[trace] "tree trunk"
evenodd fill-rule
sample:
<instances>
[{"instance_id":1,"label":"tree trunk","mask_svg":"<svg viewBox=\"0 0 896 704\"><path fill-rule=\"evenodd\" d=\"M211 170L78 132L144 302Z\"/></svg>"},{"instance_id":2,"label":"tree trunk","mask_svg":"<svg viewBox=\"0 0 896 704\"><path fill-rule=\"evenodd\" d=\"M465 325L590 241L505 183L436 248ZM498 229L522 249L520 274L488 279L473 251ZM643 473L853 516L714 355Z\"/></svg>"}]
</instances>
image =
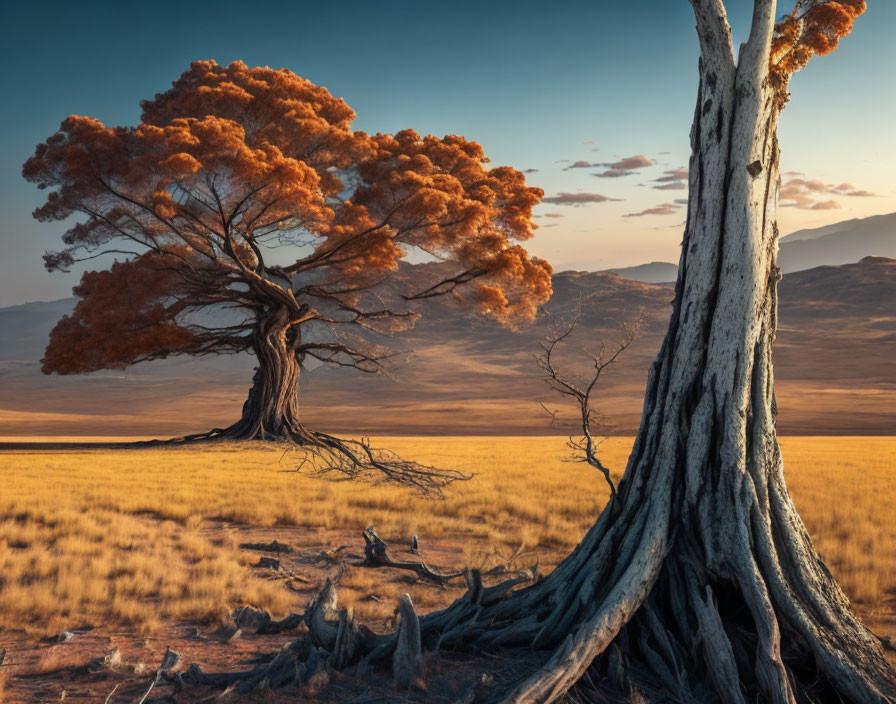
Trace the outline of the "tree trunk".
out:
<instances>
[{"instance_id":1,"label":"tree trunk","mask_svg":"<svg viewBox=\"0 0 896 704\"><path fill-rule=\"evenodd\" d=\"M235 439L281 439L298 440L305 432L300 425L298 393L301 367L295 351L299 343L298 326L292 325L288 309L283 305L258 322L253 349L258 362L248 397L243 406L241 419L222 434Z\"/></svg>"},{"instance_id":2,"label":"tree trunk","mask_svg":"<svg viewBox=\"0 0 896 704\"><path fill-rule=\"evenodd\" d=\"M402 458L387 450L372 447L367 439L344 439L305 427L300 423L298 394L301 368L301 341L299 327L311 316L297 317L286 305L280 305L258 322L254 336L253 347L258 361L251 388L239 421L226 428L214 428L210 431L167 440L164 444L223 440L285 440L300 446L306 453L299 467L308 466L308 471L322 475L334 472L350 478L366 478L409 486L422 495L440 496L443 488L454 481L471 479L471 475L452 469L441 469Z\"/></svg>"},{"instance_id":3,"label":"tree trunk","mask_svg":"<svg viewBox=\"0 0 896 704\"><path fill-rule=\"evenodd\" d=\"M880 641L855 618L845 595L818 556L787 492L775 429L772 350L776 327L777 229L774 214L779 179L776 128L783 100L770 81L769 56L775 2L756 1L751 35L736 64L721 3L696 0L695 5L702 51L698 97L692 132L688 215L669 330L649 374L641 425L618 494L572 554L542 582L486 604L483 590L472 592L444 610L421 618L421 632L440 634L440 648L481 649L512 646L547 653L527 681L495 689L487 700L531 704L554 701L574 687L633 698L635 690L648 701L782 702L849 701L859 704L896 702L896 677L883 655ZM393 645L386 640L366 655L380 661Z\"/></svg>"}]
</instances>

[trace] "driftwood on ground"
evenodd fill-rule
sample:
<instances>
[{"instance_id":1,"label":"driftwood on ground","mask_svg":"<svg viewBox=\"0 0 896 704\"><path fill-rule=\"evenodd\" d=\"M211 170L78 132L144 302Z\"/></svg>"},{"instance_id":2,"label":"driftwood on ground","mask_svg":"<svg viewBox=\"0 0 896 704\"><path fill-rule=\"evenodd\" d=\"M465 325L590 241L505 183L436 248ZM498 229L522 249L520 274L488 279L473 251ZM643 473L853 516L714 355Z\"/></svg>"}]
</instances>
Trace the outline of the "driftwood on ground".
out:
<instances>
[{"instance_id":1,"label":"driftwood on ground","mask_svg":"<svg viewBox=\"0 0 896 704\"><path fill-rule=\"evenodd\" d=\"M387 543L378 536L373 526L370 526L361 533L365 541L364 560L360 562L350 563L352 566L374 568L386 567L411 571L421 578L443 585L453 579L460 578L463 574L463 570L447 572L438 572L429 567L423 560L415 561L400 560L395 557Z\"/></svg>"}]
</instances>

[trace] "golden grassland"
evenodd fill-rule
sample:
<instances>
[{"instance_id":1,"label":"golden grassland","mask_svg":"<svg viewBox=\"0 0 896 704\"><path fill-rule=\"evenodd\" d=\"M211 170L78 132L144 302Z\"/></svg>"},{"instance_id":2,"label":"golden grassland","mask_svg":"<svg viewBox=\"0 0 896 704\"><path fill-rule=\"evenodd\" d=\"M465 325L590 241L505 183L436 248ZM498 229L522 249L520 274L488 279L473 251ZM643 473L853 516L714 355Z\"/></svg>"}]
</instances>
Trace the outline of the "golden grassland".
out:
<instances>
[{"instance_id":1,"label":"golden grassland","mask_svg":"<svg viewBox=\"0 0 896 704\"><path fill-rule=\"evenodd\" d=\"M0 453L0 629L46 634L89 621L149 634L166 621L217 621L236 603L250 603L278 614L303 607L281 583L260 578L248 565L258 557L238 548L238 537L248 527L288 528L332 547L336 538L360 541L357 530L372 523L386 539L404 540L417 533L423 546L450 545L459 562L482 566L493 549L508 555L523 543L530 555L537 551L542 571L552 568L579 540L609 497L602 477L582 463L570 462L564 438L458 437L420 438L381 438L375 443L422 462L474 472L475 479L450 486L443 501L419 498L400 487L323 479L295 471L299 454L277 445L227 443L201 446L134 449L11 450ZM820 551L864 615L872 621L891 612L896 585L896 438L789 437L782 440L787 478L798 507ZM395 604L361 602L382 577L377 570L352 570L345 575L339 597L362 617L382 617ZM622 472L632 439L610 439L602 447L606 464ZM446 598L431 587L421 606L430 609Z\"/></svg>"}]
</instances>

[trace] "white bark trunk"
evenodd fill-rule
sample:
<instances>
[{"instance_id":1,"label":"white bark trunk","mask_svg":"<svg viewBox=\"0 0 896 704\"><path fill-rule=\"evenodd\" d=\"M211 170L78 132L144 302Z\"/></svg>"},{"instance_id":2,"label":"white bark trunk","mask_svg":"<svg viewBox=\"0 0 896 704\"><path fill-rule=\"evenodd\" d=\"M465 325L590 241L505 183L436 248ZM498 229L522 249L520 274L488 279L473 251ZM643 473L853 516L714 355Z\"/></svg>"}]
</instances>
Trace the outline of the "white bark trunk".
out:
<instances>
[{"instance_id":1,"label":"white bark trunk","mask_svg":"<svg viewBox=\"0 0 896 704\"><path fill-rule=\"evenodd\" d=\"M893 702L896 687L877 640L852 615L848 602L817 556L787 494L776 436L771 350L776 328L778 148L776 134L780 104L769 81L769 56L775 9L773 0L756 0L751 34L735 65L724 8L719 0L694 0L702 51L697 105L693 127L688 216L670 329L650 376L641 427L620 489L621 509L602 517L573 555L546 581L556 607L543 626L561 640L549 661L502 701L551 702L568 689L620 636L622 627L641 632L639 646L626 646L671 693L687 691L671 641L701 643L707 679L720 698L743 702L742 691L772 702L794 703L808 691L782 656L782 628L787 628L787 648L801 651L829 680L829 692L860 702ZM719 589L747 609L755 641L751 674L744 672L744 647L726 631L714 591Z\"/></svg>"}]
</instances>

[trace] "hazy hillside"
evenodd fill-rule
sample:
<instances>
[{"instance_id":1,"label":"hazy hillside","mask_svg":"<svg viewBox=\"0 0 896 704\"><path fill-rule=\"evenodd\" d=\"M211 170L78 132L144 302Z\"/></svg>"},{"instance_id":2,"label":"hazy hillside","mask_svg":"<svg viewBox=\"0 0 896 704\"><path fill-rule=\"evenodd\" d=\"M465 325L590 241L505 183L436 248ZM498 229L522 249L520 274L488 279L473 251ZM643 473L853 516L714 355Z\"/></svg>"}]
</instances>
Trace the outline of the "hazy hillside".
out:
<instances>
[{"instance_id":1,"label":"hazy hillside","mask_svg":"<svg viewBox=\"0 0 896 704\"><path fill-rule=\"evenodd\" d=\"M651 262L646 264L635 266L608 270L609 273L613 273L632 280L648 283L667 283L676 281L678 266L675 264L664 262Z\"/></svg>"},{"instance_id":2,"label":"hazy hillside","mask_svg":"<svg viewBox=\"0 0 896 704\"><path fill-rule=\"evenodd\" d=\"M796 231L781 238L781 242L790 242L816 239L830 234L869 231L880 231L893 233L896 228L896 212L863 218L855 218L850 220L838 222L828 225L815 228L808 228Z\"/></svg>"},{"instance_id":3,"label":"hazy hillside","mask_svg":"<svg viewBox=\"0 0 896 704\"><path fill-rule=\"evenodd\" d=\"M395 380L324 368L305 374L303 385L308 423L341 432L386 433L556 433L538 402L560 409L561 403L548 392L531 357L547 329L545 321L512 332L477 318L449 301L429 302L424 318L413 331L396 340L395 348L412 355ZM896 421L896 260L868 257L857 264L813 269L785 276L780 287L780 327L776 356L780 429L786 433L894 433ZM179 434L228 423L238 416L251 376L254 359L248 356L195 359L173 358L118 371L82 376L44 376L38 369L48 330L73 305L72 299L0 309L0 434ZM593 348L619 335L620 324L644 310L649 317L644 334L604 383L599 403L602 413L625 434L637 428L645 377L665 330L673 289L634 281L608 273L566 272L554 276L555 295L548 307L559 315L568 315L583 297L589 297L579 334L561 360L573 368L582 358L581 347Z\"/></svg>"},{"instance_id":4,"label":"hazy hillside","mask_svg":"<svg viewBox=\"0 0 896 704\"><path fill-rule=\"evenodd\" d=\"M896 257L896 213L860 219L856 219L814 229L798 231L781 239L780 243L779 264L785 273L826 265L838 265L855 262L866 256Z\"/></svg>"},{"instance_id":5,"label":"hazy hillside","mask_svg":"<svg viewBox=\"0 0 896 704\"><path fill-rule=\"evenodd\" d=\"M878 256L896 258L896 213L845 221L817 228L800 230L781 238L778 262L784 273L791 273L821 266L836 266L857 262L866 256ZM652 262L647 264L608 271L630 279L650 283L674 282L677 272L677 264L665 262Z\"/></svg>"}]
</instances>

